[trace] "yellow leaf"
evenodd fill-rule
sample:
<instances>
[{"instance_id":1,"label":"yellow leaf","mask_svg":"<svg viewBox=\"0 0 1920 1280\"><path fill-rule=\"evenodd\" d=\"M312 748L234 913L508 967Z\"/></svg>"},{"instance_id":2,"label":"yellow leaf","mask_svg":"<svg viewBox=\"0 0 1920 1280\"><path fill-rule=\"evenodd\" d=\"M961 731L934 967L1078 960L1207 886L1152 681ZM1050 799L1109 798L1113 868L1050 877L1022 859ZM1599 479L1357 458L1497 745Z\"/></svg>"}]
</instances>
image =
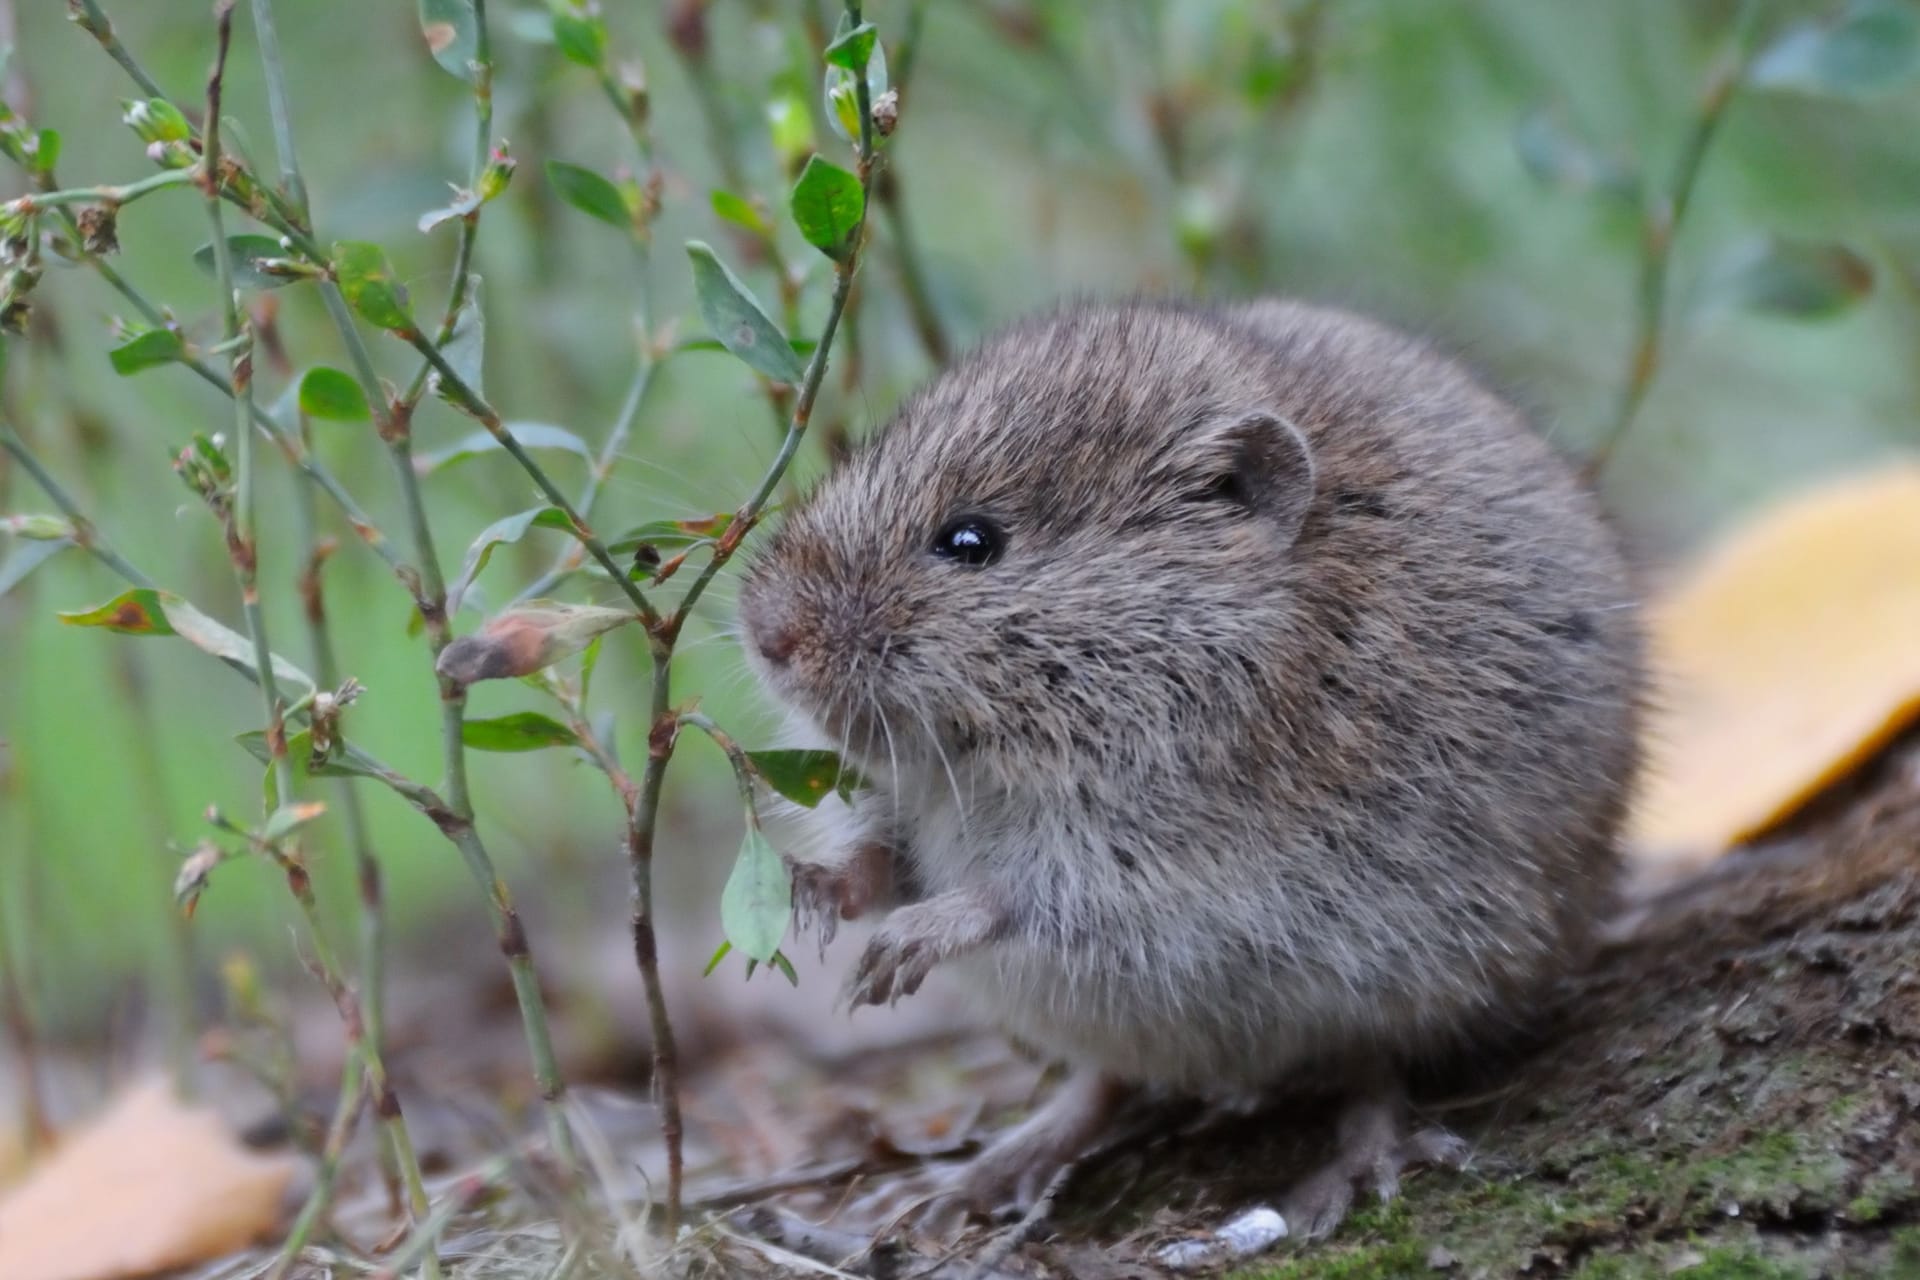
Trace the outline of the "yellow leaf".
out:
<instances>
[{"instance_id":1,"label":"yellow leaf","mask_svg":"<svg viewBox=\"0 0 1920 1280\"><path fill-rule=\"evenodd\" d=\"M1652 766L1629 824L1631 842L1653 858L1696 858L1762 835L1865 761L1920 716L1920 467L1905 466L1831 484L1765 512L1710 553L1655 606L1651 620L1657 684L1650 750Z\"/></svg>"},{"instance_id":2,"label":"yellow leaf","mask_svg":"<svg viewBox=\"0 0 1920 1280\"><path fill-rule=\"evenodd\" d=\"M262 1156L239 1145L212 1112L180 1104L165 1084L147 1083L129 1090L90 1123L63 1137L54 1150L26 1179L0 1197L0 1275L9 1280L118 1280L191 1265L231 1253L274 1231L294 1164L290 1158Z\"/></svg>"}]
</instances>

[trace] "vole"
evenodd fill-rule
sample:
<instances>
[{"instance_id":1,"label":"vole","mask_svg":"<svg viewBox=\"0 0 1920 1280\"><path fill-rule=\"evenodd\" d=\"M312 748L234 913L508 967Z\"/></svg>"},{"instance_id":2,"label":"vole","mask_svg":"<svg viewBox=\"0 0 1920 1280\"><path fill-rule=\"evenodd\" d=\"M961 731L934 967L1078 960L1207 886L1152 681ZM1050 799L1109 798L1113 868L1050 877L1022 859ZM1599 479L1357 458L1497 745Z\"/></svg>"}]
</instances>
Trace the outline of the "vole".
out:
<instances>
[{"instance_id":1,"label":"vole","mask_svg":"<svg viewBox=\"0 0 1920 1280\"><path fill-rule=\"evenodd\" d=\"M1301 1075L1346 1091L1335 1159L1281 1200L1294 1235L1320 1236L1338 1224L1360 1185L1389 1197L1407 1163L1459 1158L1465 1146L1441 1130L1407 1133L1404 1071L1514 1016L1577 955L1610 894L1644 681L1640 624L1625 564L1595 498L1511 406L1423 342L1343 312L1279 300L1225 308L1141 301L1070 306L995 335L919 392L788 515L751 567L739 598L748 659L770 690L876 782L854 801L834 859L796 869L801 897L851 916L891 906L847 983L852 1005L897 1000L942 966L1014 1037L1073 1067L1049 1105L972 1161L952 1190L981 1211L1018 1203L1096 1140L1116 1103L1138 1088L1239 1097Z\"/></svg>"}]
</instances>

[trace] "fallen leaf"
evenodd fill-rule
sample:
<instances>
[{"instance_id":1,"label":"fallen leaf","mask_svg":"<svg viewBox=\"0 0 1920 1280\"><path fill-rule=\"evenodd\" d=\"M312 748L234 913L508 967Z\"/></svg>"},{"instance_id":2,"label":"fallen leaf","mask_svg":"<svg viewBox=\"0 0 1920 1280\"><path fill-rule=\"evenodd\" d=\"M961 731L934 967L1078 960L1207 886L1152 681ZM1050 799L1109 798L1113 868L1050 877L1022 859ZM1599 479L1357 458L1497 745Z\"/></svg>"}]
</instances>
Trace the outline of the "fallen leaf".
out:
<instances>
[{"instance_id":1,"label":"fallen leaf","mask_svg":"<svg viewBox=\"0 0 1920 1280\"><path fill-rule=\"evenodd\" d=\"M1920 467L1905 466L1840 481L1767 510L1704 557L1652 610L1651 629L1657 685L1650 739L1651 767L1629 823L1631 843L1655 860L1695 860L1764 834L1874 755L1920 714Z\"/></svg>"},{"instance_id":2,"label":"fallen leaf","mask_svg":"<svg viewBox=\"0 0 1920 1280\"><path fill-rule=\"evenodd\" d=\"M62 1137L51 1154L0 1199L0 1275L9 1280L108 1280L147 1275L227 1255L274 1231L295 1162L288 1157L260 1155L240 1146L213 1112L181 1104L166 1084L151 1082L132 1087L90 1123Z\"/></svg>"}]
</instances>

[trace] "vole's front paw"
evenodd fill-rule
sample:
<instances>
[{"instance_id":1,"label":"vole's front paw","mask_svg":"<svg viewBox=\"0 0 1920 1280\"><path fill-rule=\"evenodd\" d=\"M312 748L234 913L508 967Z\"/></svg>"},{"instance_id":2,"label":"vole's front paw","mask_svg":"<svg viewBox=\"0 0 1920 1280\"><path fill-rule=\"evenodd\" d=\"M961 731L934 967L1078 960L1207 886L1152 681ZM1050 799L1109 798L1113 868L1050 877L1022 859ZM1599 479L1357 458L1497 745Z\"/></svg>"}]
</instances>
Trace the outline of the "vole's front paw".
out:
<instances>
[{"instance_id":1,"label":"vole's front paw","mask_svg":"<svg viewBox=\"0 0 1920 1280\"><path fill-rule=\"evenodd\" d=\"M913 930L911 919L898 919L882 927L870 940L842 993L842 1001L850 1010L865 1005L892 1004L901 997L915 994L938 959L934 939Z\"/></svg>"},{"instance_id":2,"label":"vole's front paw","mask_svg":"<svg viewBox=\"0 0 1920 1280\"><path fill-rule=\"evenodd\" d=\"M810 862L789 860L787 864L792 878L793 905L797 932L803 933L816 928L821 952L834 940L848 894L847 876L843 869Z\"/></svg>"}]
</instances>

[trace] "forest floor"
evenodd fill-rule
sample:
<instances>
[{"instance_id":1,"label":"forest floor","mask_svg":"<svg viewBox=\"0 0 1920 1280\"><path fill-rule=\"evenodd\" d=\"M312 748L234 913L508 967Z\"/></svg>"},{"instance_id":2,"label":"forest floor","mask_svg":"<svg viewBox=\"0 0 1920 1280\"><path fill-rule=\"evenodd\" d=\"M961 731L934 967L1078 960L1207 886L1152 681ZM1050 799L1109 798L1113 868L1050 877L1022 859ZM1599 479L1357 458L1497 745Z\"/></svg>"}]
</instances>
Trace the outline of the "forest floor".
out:
<instances>
[{"instance_id":1,"label":"forest floor","mask_svg":"<svg viewBox=\"0 0 1920 1280\"><path fill-rule=\"evenodd\" d=\"M1584 976L1567 984L1530 1045L1416 1097L1421 1115L1469 1138L1474 1154L1464 1171L1418 1170L1392 1204L1363 1206L1331 1237L1200 1268L1260 1280L1396 1277L1690 1277L1694 1279L1920 1276L1920 751L1908 744L1768 844L1727 856L1705 880L1656 901ZM664 1160L647 1083L649 1052L618 1029L645 1026L636 1003L619 997L585 1015L572 993L621 973L621 940L609 938L597 961L550 966L573 1088L568 1105L589 1172L574 1195L559 1194L540 1157L499 1158L540 1148L538 1108L517 1068L524 1059L510 993L485 955L440 954L432 972L395 982L393 1051L410 1125L441 1194L490 1164L496 1181L447 1227L441 1251L456 1277L687 1275L1112 1278L1168 1274L1159 1254L1171 1242L1202 1239L1249 1207L1271 1203L1329 1151L1328 1100L1302 1097L1224 1122L1170 1110L1150 1132L1084 1162L1059 1187L1046 1220L976 1227L954 1240L918 1239L894 1219L928 1166L959 1160L1042 1098L1052 1080L995 1036L967 1029L957 1005L933 987L895 1010L831 1017L828 1002L853 942L802 963L798 991L777 980L669 973L680 1017L686 1089L689 1227L671 1251L648 1226ZM332 1234L309 1250L296 1276L374 1276L394 1222L364 1135L350 1151ZM261 1276L273 1255L265 1249L190 1273L198 1280ZM266 1099L226 1105L268 1143L287 1131ZM306 1067L315 1115L329 1107L325 1056Z\"/></svg>"}]
</instances>

